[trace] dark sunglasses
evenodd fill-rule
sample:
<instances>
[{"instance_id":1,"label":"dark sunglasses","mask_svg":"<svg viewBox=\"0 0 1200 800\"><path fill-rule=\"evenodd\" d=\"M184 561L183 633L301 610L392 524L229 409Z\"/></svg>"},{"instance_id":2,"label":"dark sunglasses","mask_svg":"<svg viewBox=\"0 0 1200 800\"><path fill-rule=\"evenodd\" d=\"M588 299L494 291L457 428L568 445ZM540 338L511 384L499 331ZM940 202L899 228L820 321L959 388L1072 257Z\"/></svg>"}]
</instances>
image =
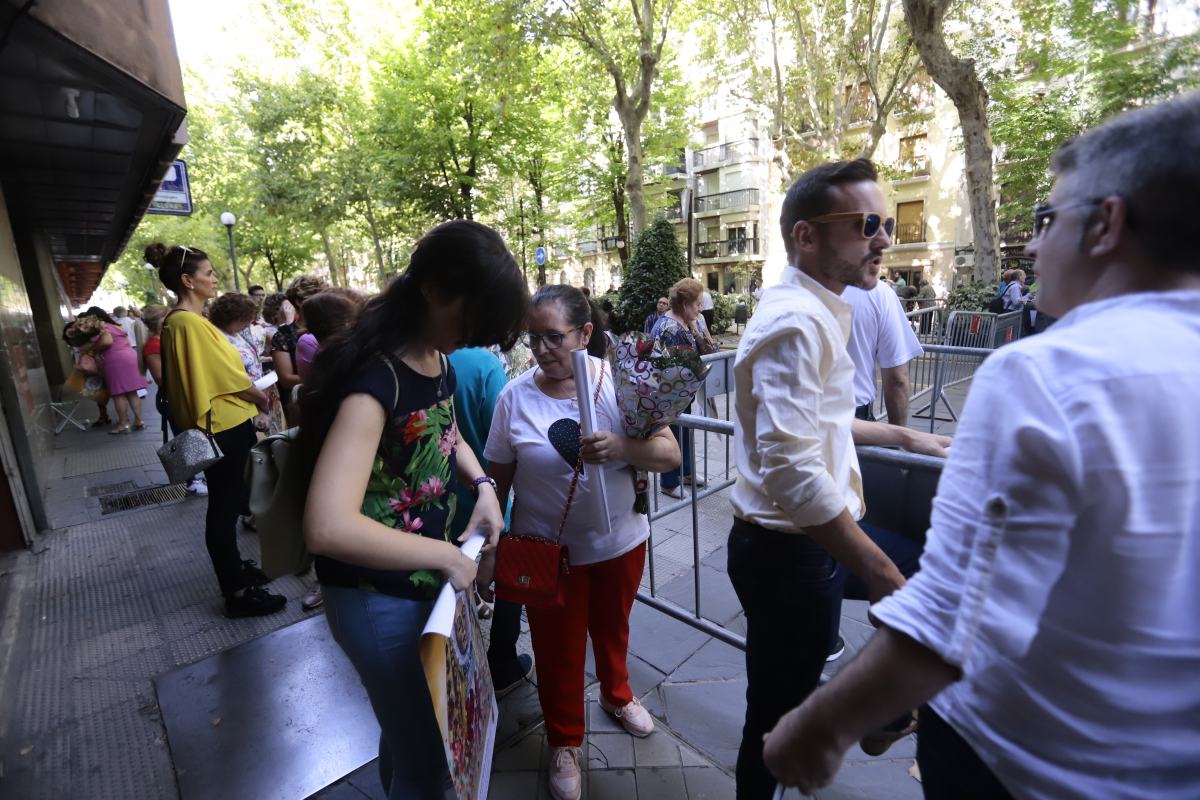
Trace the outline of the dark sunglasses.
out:
<instances>
[{"instance_id":1,"label":"dark sunglasses","mask_svg":"<svg viewBox=\"0 0 1200 800\"><path fill-rule=\"evenodd\" d=\"M895 219L891 217L884 218L879 214L871 212L840 212L822 215L808 219L809 223L824 223L847 219L860 218L862 226L861 235L868 240L874 238L882 226L888 237L892 236L895 226Z\"/></svg>"},{"instance_id":2,"label":"dark sunglasses","mask_svg":"<svg viewBox=\"0 0 1200 800\"><path fill-rule=\"evenodd\" d=\"M561 347L567 334L579 328L575 327L563 332L552 331L541 335L530 332L526 332L522 337L523 342L532 350L538 345L543 343L548 350L555 350Z\"/></svg>"},{"instance_id":3,"label":"dark sunglasses","mask_svg":"<svg viewBox=\"0 0 1200 800\"><path fill-rule=\"evenodd\" d=\"M1084 201L1053 207L1046 204L1037 204L1034 208L1034 226L1033 239L1039 239L1051 225L1059 212L1069 209L1081 207L1094 207L1099 205L1103 202L1101 198Z\"/></svg>"}]
</instances>

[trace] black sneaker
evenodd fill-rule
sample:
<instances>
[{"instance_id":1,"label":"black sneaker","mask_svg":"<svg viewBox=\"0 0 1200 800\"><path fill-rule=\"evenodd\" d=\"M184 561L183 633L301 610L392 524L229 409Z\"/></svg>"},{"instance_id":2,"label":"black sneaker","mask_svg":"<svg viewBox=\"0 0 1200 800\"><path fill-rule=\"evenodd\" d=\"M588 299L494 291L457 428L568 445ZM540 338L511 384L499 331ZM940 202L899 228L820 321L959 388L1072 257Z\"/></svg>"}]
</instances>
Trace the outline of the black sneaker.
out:
<instances>
[{"instance_id":1,"label":"black sneaker","mask_svg":"<svg viewBox=\"0 0 1200 800\"><path fill-rule=\"evenodd\" d=\"M245 584L253 587L263 586L270 583L271 579L264 574L255 560L247 559L242 561L242 575Z\"/></svg>"},{"instance_id":2,"label":"black sneaker","mask_svg":"<svg viewBox=\"0 0 1200 800\"><path fill-rule=\"evenodd\" d=\"M286 598L280 595L272 594L262 588L254 587L247 587L241 596L230 596L226 598L226 616L232 618L261 616L278 612L284 609L286 602Z\"/></svg>"},{"instance_id":3,"label":"black sneaker","mask_svg":"<svg viewBox=\"0 0 1200 800\"><path fill-rule=\"evenodd\" d=\"M839 635L833 650L829 654L826 659L827 663L838 660L845 652L845 639Z\"/></svg>"},{"instance_id":4,"label":"black sneaker","mask_svg":"<svg viewBox=\"0 0 1200 800\"><path fill-rule=\"evenodd\" d=\"M496 699L501 699L515 690L533 675L534 669L534 660L531 654L519 654L516 661L503 668L493 670L492 673Z\"/></svg>"}]
</instances>

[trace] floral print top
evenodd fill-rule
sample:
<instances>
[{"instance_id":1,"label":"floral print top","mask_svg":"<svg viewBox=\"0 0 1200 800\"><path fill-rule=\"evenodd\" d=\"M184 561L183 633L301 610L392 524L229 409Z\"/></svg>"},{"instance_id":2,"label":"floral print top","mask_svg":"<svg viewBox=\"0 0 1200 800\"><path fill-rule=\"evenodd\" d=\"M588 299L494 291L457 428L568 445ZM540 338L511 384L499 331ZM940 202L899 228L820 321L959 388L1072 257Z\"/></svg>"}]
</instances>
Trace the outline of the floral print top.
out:
<instances>
[{"instance_id":1,"label":"floral print top","mask_svg":"<svg viewBox=\"0 0 1200 800\"><path fill-rule=\"evenodd\" d=\"M457 432L453 398L455 380L452 368L445 362L442 376L433 379L415 372L397 358L389 358L391 368L381 358L368 365L350 385L346 394L363 393L373 396L390 415L376 452L361 511L367 517L397 530L397 535L418 535L452 542L449 532L456 510ZM316 561L318 577L323 584L355 587L413 599L434 599L444 580L436 570L386 571L370 569L319 556Z\"/></svg>"}]
</instances>

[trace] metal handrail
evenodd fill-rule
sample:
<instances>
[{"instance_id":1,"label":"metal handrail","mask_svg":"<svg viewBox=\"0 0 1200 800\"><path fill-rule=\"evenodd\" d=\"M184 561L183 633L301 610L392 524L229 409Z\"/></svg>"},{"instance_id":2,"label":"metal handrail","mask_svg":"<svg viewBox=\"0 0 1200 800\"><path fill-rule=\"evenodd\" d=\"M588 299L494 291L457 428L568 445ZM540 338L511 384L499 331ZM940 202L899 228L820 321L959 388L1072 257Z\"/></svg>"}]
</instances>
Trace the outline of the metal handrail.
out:
<instances>
[{"instance_id":1,"label":"metal handrail","mask_svg":"<svg viewBox=\"0 0 1200 800\"><path fill-rule=\"evenodd\" d=\"M650 516L651 538L648 550L648 564L650 576L649 592L638 589L636 600L712 637L744 651L746 646L745 637L703 616L701 584L701 568L698 504L701 499L721 491L735 483L737 479L727 479L703 492L696 492L694 485L687 499L658 510ZM654 564L653 529L654 521L689 506L692 512L693 588L694 608L690 610L658 596ZM873 446L856 447L860 461L869 461L929 473L940 473L944 464L944 459ZM695 431L715 434L726 438L726 443L734 435L733 421L683 413L676 423L682 427L689 442L689 463L691 474L696 475L696 456ZM705 357L706 361L723 361L726 371L734 354L730 352ZM943 348L948 351L971 350L971 348ZM657 474L653 486L657 491Z\"/></svg>"}]
</instances>

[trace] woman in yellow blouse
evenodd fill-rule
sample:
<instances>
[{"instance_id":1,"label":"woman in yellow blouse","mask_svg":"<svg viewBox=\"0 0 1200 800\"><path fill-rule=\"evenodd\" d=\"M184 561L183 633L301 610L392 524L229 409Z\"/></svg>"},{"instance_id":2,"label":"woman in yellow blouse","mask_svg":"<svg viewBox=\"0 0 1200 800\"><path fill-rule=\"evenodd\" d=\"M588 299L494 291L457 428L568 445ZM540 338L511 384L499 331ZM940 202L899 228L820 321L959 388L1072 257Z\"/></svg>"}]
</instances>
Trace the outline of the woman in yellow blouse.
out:
<instances>
[{"instance_id":1,"label":"woman in yellow blouse","mask_svg":"<svg viewBox=\"0 0 1200 800\"><path fill-rule=\"evenodd\" d=\"M261 588L269 581L253 561L243 561L237 545L236 530L238 516L245 511L249 495L243 472L249 452L256 440L252 418L269 407L267 396L252 384L235 349L217 328L200 314L206 302L217 294L217 278L207 255L199 249L155 243L145 249L146 260L157 267L160 279L179 299L166 318L161 337L162 376L172 416L179 429L210 429L224 457L205 472L209 491L205 538L207 547L225 601L227 617L257 616L277 612L285 606L285 598Z\"/></svg>"}]
</instances>

